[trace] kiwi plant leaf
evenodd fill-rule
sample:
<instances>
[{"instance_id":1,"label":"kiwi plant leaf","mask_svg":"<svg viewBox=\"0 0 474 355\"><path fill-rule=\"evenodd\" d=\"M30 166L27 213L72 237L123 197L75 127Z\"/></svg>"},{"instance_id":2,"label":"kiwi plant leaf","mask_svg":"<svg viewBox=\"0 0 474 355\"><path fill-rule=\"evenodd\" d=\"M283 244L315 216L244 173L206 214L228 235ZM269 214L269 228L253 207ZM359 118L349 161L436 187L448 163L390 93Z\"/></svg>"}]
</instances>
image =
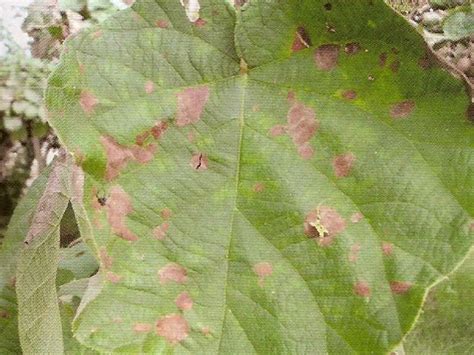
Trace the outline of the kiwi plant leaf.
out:
<instances>
[{"instance_id":1,"label":"kiwi plant leaf","mask_svg":"<svg viewBox=\"0 0 474 355\"><path fill-rule=\"evenodd\" d=\"M59 66L50 78L46 96L50 124L85 172L73 205L81 234L101 264L99 274L89 286L73 325L74 336L83 344L100 352L187 353L384 353L397 346L414 323L428 288L460 263L473 243L473 127L466 114L469 101L462 84L431 59L421 36L380 0L256 0L231 2L224 0L137 0L133 6L67 41Z\"/></svg>"},{"instance_id":2,"label":"kiwi plant leaf","mask_svg":"<svg viewBox=\"0 0 474 355\"><path fill-rule=\"evenodd\" d=\"M20 344L18 334L18 327L17 306L15 290L17 259L23 245L24 239L28 232L29 224L24 222L31 220L35 211L36 206L46 186L51 169L47 168L37 178L29 189L27 195L20 200L10 221L8 229L0 249L0 353L5 354L16 354L21 352Z\"/></svg>"}]
</instances>

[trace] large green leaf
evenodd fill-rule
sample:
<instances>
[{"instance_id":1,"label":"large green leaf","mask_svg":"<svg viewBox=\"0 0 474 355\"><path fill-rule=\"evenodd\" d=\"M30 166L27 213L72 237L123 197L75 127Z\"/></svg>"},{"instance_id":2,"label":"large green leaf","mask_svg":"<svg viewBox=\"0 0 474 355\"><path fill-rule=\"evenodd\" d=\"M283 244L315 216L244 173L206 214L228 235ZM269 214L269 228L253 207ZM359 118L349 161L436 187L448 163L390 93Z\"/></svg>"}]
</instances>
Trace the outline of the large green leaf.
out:
<instances>
[{"instance_id":1,"label":"large green leaf","mask_svg":"<svg viewBox=\"0 0 474 355\"><path fill-rule=\"evenodd\" d=\"M16 281L15 276L18 256L29 228L29 223L24 223L32 220L36 205L41 197L46 186L50 172L50 168L46 168L38 177L29 189L27 194L19 203L10 221L9 227L1 246L0 253L0 353L5 354L16 354L21 352L18 334L17 307L15 288Z\"/></svg>"},{"instance_id":2,"label":"large green leaf","mask_svg":"<svg viewBox=\"0 0 474 355\"><path fill-rule=\"evenodd\" d=\"M99 351L223 353L383 353L397 345L414 323L428 286L457 266L472 244L473 184L473 131L465 113L469 102L460 83L428 58L422 38L380 0L342 1L237 1L236 9L224 0L185 1L186 9L176 0L144 0L104 22L101 28L88 30L68 42L59 67L51 77L46 97L51 123L63 144L74 154L86 173L82 200L74 204L81 232L101 263L101 275L88 289L73 326L77 340Z\"/></svg>"}]
</instances>

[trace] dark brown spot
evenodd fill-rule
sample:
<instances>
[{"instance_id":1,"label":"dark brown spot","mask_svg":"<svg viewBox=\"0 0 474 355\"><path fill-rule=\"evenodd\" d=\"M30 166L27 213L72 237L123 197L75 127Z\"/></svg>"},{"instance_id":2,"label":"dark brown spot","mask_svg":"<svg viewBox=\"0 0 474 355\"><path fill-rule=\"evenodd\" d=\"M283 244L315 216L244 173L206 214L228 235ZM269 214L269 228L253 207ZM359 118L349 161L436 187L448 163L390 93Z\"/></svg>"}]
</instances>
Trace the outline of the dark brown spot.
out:
<instances>
[{"instance_id":1,"label":"dark brown spot","mask_svg":"<svg viewBox=\"0 0 474 355\"><path fill-rule=\"evenodd\" d=\"M296 100L296 96L295 92L291 91L289 91L287 95L287 98L288 102L292 103Z\"/></svg>"},{"instance_id":2,"label":"dark brown spot","mask_svg":"<svg viewBox=\"0 0 474 355\"><path fill-rule=\"evenodd\" d=\"M157 121L153 127L151 128L151 132L152 136L156 139L159 139L165 132L168 128L168 123L163 121Z\"/></svg>"},{"instance_id":3,"label":"dark brown spot","mask_svg":"<svg viewBox=\"0 0 474 355\"><path fill-rule=\"evenodd\" d=\"M336 67L338 63L339 50L339 46L334 44L327 44L319 47L315 50L314 57L314 61L318 69L326 71L330 71Z\"/></svg>"},{"instance_id":4,"label":"dark brown spot","mask_svg":"<svg viewBox=\"0 0 474 355\"><path fill-rule=\"evenodd\" d=\"M344 50L346 54L351 55L357 54L360 50L361 48L359 44L355 42L351 42L346 44Z\"/></svg>"},{"instance_id":5,"label":"dark brown spot","mask_svg":"<svg viewBox=\"0 0 474 355\"><path fill-rule=\"evenodd\" d=\"M342 97L347 100L353 100L357 98L357 93L353 90L347 90L342 93Z\"/></svg>"},{"instance_id":6,"label":"dark brown spot","mask_svg":"<svg viewBox=\"0 0 474 355\"><path fill-rule=\"evenodd\" d=\"M307 214L304 224L304 231L307 236L316 240L320 246L329 246L337 235L343 232L346 228L346 222L335 209L327 206L320 206Z\"/></svg>"},{"instance_id":7,"label":"dark brown spot","mask_svg":"<svg viewBox=\"0 0 474 355\"><path fill-rule=\"evenodd\" d=\"M154 228L153 233L154 237L159 240L164 240L166 236L166 234L169 228L169 223L166 222Z\"/></svg>"},{"instance_id":8,"label":"dark brown spot","mask_svg":"<svg viewBox=\"0 0 474 355\"><path fill-rule=\"evenodd\" d=\"M149 94L153 93L155 89L155 86L153 82L151 81L147 81L144 86L145 90L146 93Z\"/></svg>"},{"instance_id":9,"label":"dark brown spot","mask_svg":"<svg viewBox=\"0 0 474 355\"><path fill-rule=\"evenodd\" d=\"M434 66L435 61L434 63L433 56L427 51L426 51L423 57L420 58L418 62L419 66L424 70L426 70Z\"/></svg>"},{"instance_id":10,"label":"dark brown spot","mask_svg":"<svg viewBox=\"0 0 474 355\"><path fill-rule=\"evenodd\" d=\"M361 248L360 244L356 244L358 243L352 245L350 250L349 257L349 261L353 263L357 261Z\"/></svg>"},{"instance_id":11,"label":"dark brown spot","mask_svg":"<svg viewBox=\"0 0 474 355\"><path fill-rule=\"evenodd\" d=\"M107 181L110 181L117 177L122 169L127 165L129 161L136 161L143 164L152 160L156 149L156 145L151 144L146 147L142 147L138 145L134 145L131 147L127 147L119 144L111 136L101 137L101 142L105 149L107 158L106 173L105 177Z\"/></svg>"},{"instance_id":12,"label":"dark brown spot","mask_svg":"<svg viewBox=\"0 0 474 355\"><path fill-rule=\"evenodd\" d=\"M393 254L393 244L388 242L383 242L382 245L382 250L384 255L389 256Z\"/></svg>"},{"instance_id":13,"label":"dark brown spot","mask_svg":"<svg viewBox=\"0 0 474 355\"><path fill-rule=\"evenodd\" d=\"M367 282L363 281L358 281L353 287L353 292L357 295L361 297L370 297L371 293L371 290Z\"/></svg>"},{"instance_id":14,"label":"dark brown spot","mask_svg":"<svg viewBox=\"0 0 474 355\"><path fill-rule=\"evenodd\" d=\"M399 71L400 65L400 61L398 59L394 60L390 65L390 68L393 73L397 73Z\"/></svg>"},{"instance_id":15,"label":"dark brown spot","mask_svg":"<svg viewBox=\"0 0 474 355\"><path fill-rule=\"evenodd\" d=\"M396 119L399 118L405 118L409 116L412 112L415 107L415 102L412 100L406 100L392 106L390 110L390 113L391 117Z\"/></svg>"},{"instance_id":16,"label":"dark brown spot","mask_svg":"<svg viewBox=\"0 0 474 355\"><path fill-rule=\"evenodd\" d=\"M108 201L106 206L108 221L112 229L113 233L126 240L135 241L139 238L126 226L125 220L126 216L132 212L133 210L132 204L130 199L126 192L119 186L115 186L111 188Z\"/></svg>"},{"instance_id":17,"label":"dark brown spot","mask_svg":"<svg viewBox=\"0 0 474 355\"><path fill-rule=\"evenodd\" d=\"M384 67L386 63L388 56L389 55L385 52L384 52L379 55L379 66Z\"/></svg>"},{"instance_id":18,"label":"dark brown spot","mask_svg":"<svg viewBox=\"0 0 474 355\"><path fill-rule=\"evenodd\" d=\"M196 153L198 154L194 154L191 159L190 164L192 168L199 171L206 170L208 169L208 165L209 163L208 159L205 155L201 153Z\"/></svg>"},{"instance_id":19,"label":"dark brown spot","mask_svg":"<svg viewBox=\"0 0 474 355\"><path fill-rule=\"evenodd\" d=\"M403 281L393 281L391 282L390 283L390 288L392 292L392 293L399 294L404 294L408 292L412 286L412 283Z\"/></svg>"},{"instance_id":20,"label":"dark brown spot","mask_svg":"<svg viewBox=\"0 0 474 355\"><path fill-rule=\"evenodd\" d=\"M257 193L263 192L265 188L264 184L262 183L256 183L253 187L253 191Z\"/></svg>"},{"instance_id":21,"label":"dark brown spot","mask_svg":"<svg viewBox=\"0 0 474 355\"><path fill-rule=\"evenodd\" d=\"M286 126L282 125L274 125L270 130L270 136L274 137L286 134Z\"/></svg>"},{"instance_id":22,"label":"dark brown spot","mask_svg":"<svg viewBox=\"0 0 474 355\"><path fill-rule=\"evenodd\" d=\"M324 4L324 7L326 11L328 11L332 10L332 4L328 2L329 3Z\"/></svg>"},{"instance_id":23,"label":"dark brown spot","mask_svg":"<svg viewBox=\"0 0 474 355\"><path fill-rule=\"evenodd\" d=\"M85 113L87 115L89 115L93 113L95 108L98 104L99 102L97 98L91 92L87 90L83 90L80 95L80 98L79 102L82 109Z\"/></svg>"},{"instance_id":24,"label":"dark brown spot","mask_svg":"<svg viewBox=\"0 0 474 355\"><path fill-rule=\"evenodd\" d=\"M288 124L286 128L288 134L292 139L302 158L307 159L312 156L311 149L309 142L316 132L319 127L319 123L316 119L316 116L314 110L300 102L293 100L293 104L289 110L287 116L287 120Z\"/></svg>"},{"instance_id":25,"label":"dark brown spot","mask_svg":"<svg viewBox=\"0 0 474 355\"><path fill-rule=\"evenodd\" d=\"M148 130L136 136L136 140L135 141L138 146L143 146L148 137L150 137L150 131Z\"/></svg>"},{"instance_id":26,"label":"dark brown spot","mask_svg":"<svg viewBox=\"0 0 474 355\"><path fill-rule=\"evenodd\" d=\"M133 327L133 330L138 333L146 333L150 332L153 328L153 325L148 323L135 323Z\"/></svg>"},{"instance_id":27,"label":"dark brown spot","mask_svg":"<svg viewBox=\"0 0 474 355\"><path fill-rule=\"evenodd\" d=\"M122 276L119 275L110 271L109 270L106 274L106 279L112 283L119 283L121 281L122 277Z\"/></svg>"},{"instance_id":28,"label":"dark brown spot","mask_svg":"<svg viewBox=\"0 0 474 355\"><path fill-rule=\"evenodd\" d=\"M168 21L167 21L163 19L160 19L155 22L156 26L156 27L160 28L165 29L169 27L169 25Z\"/></svg>"},{"instance_id":29,"label":"dark brown spot","mask_svg":"<svg viewBox=\"0 0 474 355\"><path fill-rule=\"evenodd\" d=\"M4 310L0 310L0 318L6 319L10 318L10 313L8 311Z\"/></svg>"},{"instance_id":30,"label":"dark brown spot","mask_svg":"<svg viewBox=\"0 0 474 355\"><path fill-rule=\"evenodd\" d=\"M351 222L353 223L357 223L361 221L363 218L364 217L362 213L361 212L357 212L353 214L352 214L351 218Z\"/></svg>"},{"instance_id":31,"label":"dark brown spot","mask_svg":"<svg viewBox=\"0 0 474 355\"><path fill-rule=\"evenodd\" d=\"M160 213L161 217L164 219L169 219L171 217L172 213L172 211L168 208L164 208Z\"/></svg>"},{"instance_id":32,"label":"dark brown spot","mask_svg":"<svg viewBox=\"0 0 474 355\"><path fill-rule=\"evenodd\" d=\"M308 33L306 31L304 27L298 27L296 31L294 40L292 46L292 52L297 52L304 49L309 48L311 45L311 40Z\"/></svg>"},{"instance_id":33,"label":"dark brown spot","mask_svg":"<svg viewBox=\"0 0 474 355\"><path fill-rule=\"evenodd\" d=\"M180 309L184 311L189 310L191 310L193 306L193 301L190 296L190 295L185 291L178 295L178 296L175 301L176 306Z\"/></svg>"},{"instance_id":34,"label":"dark brown spot","mask_svg":"<svg viewBox=\"0 0 474 355\"><path fill-rule=\"evenodd\" d=\"M184 126L196 123L200 120L204 107L208 100L209 96L209 90L207 86L200 86L202 87L188 88L183 90L177 94L177 101L178 105L176 118L176 122L177 126Z\"/></svg>"},{"instance_id":35,"label":"dark brown spot","mask_svg":"<svg viewBox=\"0 0 474 355\"><path fill-rule=\"evenodd\" d=\"M258 283L260 287L264 287L265 278L271 276L273 272L273 268L271 264L268 262L259 262L253 266L253 270L258 277Z\"/></svg>"},{"instance_id":36,"label":"dark brown spot","mask_svg":"<svg viewBox=\"0 0 474 355\"><path fill-rule=\"evenodd\" d=\"M174 282L180 284L184 284L187 280L187 272L185 268L178 264L174 263L170 263L165 266L158 271L158 274L161 284L165 284L167 283Z\"/></svg>"},{"instance_id":37,"label":"dark brown spot","mask_svg":"<svg viewBox=\"0 0 474 355\"><path fill-rule=\"evenodd\" d=\"M195 26L198 27L202 27L206 25L207 23L207 21L201 18L198 18L194 23Z\"/></svg>"},{"instance_id":38,"label":"dark brown spot","mask_svg":"<svg viewBox=\"0 0 474 355\"><path fill-rule=\"evenodd\" d=\"M85 255L85 251L81 251L77 253L73 256L77 257L80 257L84 255Z\"/></svg>"},{"instance_id":39,"label":"dark brown spot","mask_svg":"<svg viewBox=\"0 0 474 355\"><path fill-rule=\"evenodd\" d=\"M354 154L352 153L344 153L346 154L339 155L334 158L332 162L334 173L337 178L340 178L347 177L350 173L356 159Z\"/></svg>"},{"instance_id":40,"label":"dark brown spot","mask_svg":"<svg viewBox=\"0 0 474 355\"><path fill-rule=\"evenodd\" d=\"M170 314L159 319L156 324L156 333L160 336L165 338L168 342L172 344L176 344L182 341L188 337L190 330L189 325L187 321L183 316L175 314Z\"/></svg>"},{"instance_id":41,"label":"dark brown spot","mask_svg":"<svg viewBox=\"0 0 474 355\"><path fill-rule=\"evenodd\" d=\"M107 251L105 247L101 247L99 250L99 256L100 262L103 268L105 269L109 269L112 267L113 261L112 257L108 255Z\"/></svg>"}]
</instances>

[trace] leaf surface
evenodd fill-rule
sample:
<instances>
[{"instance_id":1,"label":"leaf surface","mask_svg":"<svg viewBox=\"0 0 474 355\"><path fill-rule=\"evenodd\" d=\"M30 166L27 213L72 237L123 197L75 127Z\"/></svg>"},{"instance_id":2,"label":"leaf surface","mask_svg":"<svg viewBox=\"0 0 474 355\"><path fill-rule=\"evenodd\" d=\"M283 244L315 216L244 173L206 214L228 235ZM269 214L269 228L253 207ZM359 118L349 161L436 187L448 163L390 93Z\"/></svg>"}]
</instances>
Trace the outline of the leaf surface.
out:
<instances>
[{"instance_id":1,"label":"leaf surface","mask_svg":"<svg viewBox=\"0 0 474 355\"><path fill-rule=\"evenodd\" d=\"M95 285L74 322L74 335L84 344L99 351L222 353L384 353L396 346L413 325L428 287L458 264L472 244L473 184L473 130L465 114L469 102L462 85L428 58L422 38L381 1L251 1L235 9L226 1L199 0L199 19L191 23L184 8L175 0L143 0L69 42L60 65L50 79L46 98L52 124L62 141L80 162L86 174L84 189L74 207L79 227L101 264L101 286Z\"/></svg>"}]
</instances>

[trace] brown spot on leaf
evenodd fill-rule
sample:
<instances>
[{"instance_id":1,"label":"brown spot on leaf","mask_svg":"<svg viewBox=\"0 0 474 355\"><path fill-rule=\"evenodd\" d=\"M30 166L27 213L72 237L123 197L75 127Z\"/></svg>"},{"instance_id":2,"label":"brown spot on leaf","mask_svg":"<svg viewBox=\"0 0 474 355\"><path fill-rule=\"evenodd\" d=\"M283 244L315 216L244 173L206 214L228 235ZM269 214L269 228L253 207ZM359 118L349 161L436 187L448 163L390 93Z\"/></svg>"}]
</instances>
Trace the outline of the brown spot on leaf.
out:
<instances>
[{"instance_id":1,"label":"brown spot on leaf","mask_svg":"<svg viewBox=\"0 0 474 355\"><path fill-rule=\"evenodd\" d=\"M185 291L178 295L178 296L175 301L176 306L180 309L184 311L187 310L191 310L193 306L193 301L190 296L186 291Z\"/></svg>"},{"instance_id":2,"label":"brown spot on leaf","mask_svg":"<svg viewBox=\"0 0 474 355\"><path fill-rule=\"evenodd\" d=\"M383 242L382 245L382 250L384 255L388 256L392 255L393 251L393 244L388 242Z\"/></svg>"},{"instance_id":3,"label":"brown spot on leaf","mask_svg":"<svg viewBox=\"0 0 474 355\"><path fill-rule=\"evenodd\" d=\"M161 284L165 284L167 283L174 282L180 284L184 284L187 280L187 272L185 268L178 264L174 263L169 263L158 271L158 274Z\"/></svg>"},{"instance_id":4,"label":"brown spot on leaf","mask_svg":"<svg viewBox=\"0 0 474 355\"><path fill-rule=\"evenodd\" d=\"M207 21L201 18L198 18L194 23L195 26L198 27L202 27L206 25L207 23Z\"/></svg>"},{"instance_id":5,"label":"brown spot on leaf","mask_svg":"<svg viewBox=\"0 0 474 355\"><path fill-rule=\"evenodd\" d=\"M347 100L353 100L357 98L357 93L353 90L347 90L342 93L342 97Z\"/></svg>"},{"instance_id":6,"label":"brown spot on leaf","mask_svg":"<svg viewBox=\"0 0 474 355\"><path fill-rule=\"evenodd\" d=\"M82 109L87 115L89 115L93 113L95 108L98 104L99 102L97 98L91 92L87 90L83 90L80 95L80 97L79 102Z\"/></svg>"},{"instance_id":7,"label":"brown spot on leaf","mask_svg":"<svg viewBox=\"0 0 474 355\"><path fill-rule=\"evenodd\" d=\"M359 44L355 42L351 42L346 44L344 50L346 54L351 55L357 54L360 50L361 48Z\"/></svg>"},{"instance_id":8,"label":"brown spot on leaf","mask_svg":"<svg viewBox=\"0 0 474 355\"><path fill-rule=\"evenodd\" d=\"M307 160L311 159L314 155L314 150L312 146L308 143L304 143L298 147L298 153L302 159Z\"/></svg>"},{"instance_id":9,"label":"brown spot on leaf","mask_svg":"<svg viewBox=\"0 0 474 355\"><path fill-rule=\"evenodd\" d=\"M274 125L270 130L270 136L274 137L282 135L286 133L286 126L282 125Z\"/></svg>"},{"instance_id":10,"label":"brown spot on leaf","mask_svg":"<svg viewBox=\"0 0 474 355\"><path fill-rule=\"evenodd\" d=\"M253 266L253 270L258 277L258 283L260 287L264 287L265 278L272 275L273 271L273 269L272 265L268 262L259 262Z\"/></svg>"},{"instance_id":11,"label":"brown spot on leaf","mask_svg":"<svg viewBox=\"0 0 474 355\"><path fill-rule=\"evenodd\" d=\"M93 39L97 39L101 37L102 37L103 33L101 30L97 30L99 31L96 31L93 33L92 34Z\"/></svg>"},{"instance_id":12,"label":"brown spot on leaf","mask_svg":"<svg viewBox=\"0 0 474 355\"><path fill-rule=\"evenodd\" d=\"M159 319L156 324L156 333L160 336L165 338L168 342L172 344L176 344L182 341L188 337L190 330L189 325L187 321L183 316L175 314L170 314Z\"/></svg>"},{"instance_id":13,"label":"brown spot on leaf","mask_svg":"<svg viewBox=\"0 0 474 355\"><path fill-rule=\"evenodd\" d=\"M150 332L153 328L153 325L148 323L135 323L133 327L133 330L138 333L146 333Z\"/></svg>"},{"instance_id":14,"label":"brown spot on leaf","mask_svg":"<svg viewBox=\"0 0 474 355\"><path fill-rule=\"evenodd\" d=\"M135 140L137 145L139 146L143 146L148 137L150 137L150 131L148 130L142 133L137 135Z\"/></svg>"},{"instance_id":15,"label":"brown spot on leaf","mask_svg":"<svg viewBox=\"0 0 474 355\"><path fill-rule=\"evenodd\" d=\"M338 62L339 50L339 46L334 44L328 44L318 47L315 51L314 56L314 60L316 65L318 69L322 70L329 71L333 69L337 66Z\"/></svg>"},{"instance_id":16,"label":"brown spot on leaf","mask_svg":"<svg viewBox=\"0 0 474 355\"><path fill-rule=\"evenodd\" d=\"M349 257L348 257L350 262L354 262L353 263L357 261L361 248L360 244L357 243L352 245L350 250Z\"/></svg>"},{"instance_id":17,"label":"brown spot on leaf","mask_svg":"<svg viewBox=\"0 0 474 355\"><path fill-rule=\"evenodd\" d=\"M198 153L193 155L190 162L190 166L194 169L199 171L206 170L208 169L208 165L209 163L208 159L205 155L201 153Z\"/></svg>"},{"instance_id":18,"label":"brown spot on leaf","mask_svg":"<svg viewBox=\"0 0 474 355\"><path fill-rule=\"evenodd\" d=\"M145 83L144 88L146 93L149 94L153 93L155 89L155 86L153 82L149 80Z\"/></svg>"},{"instance_id":19,"label":"brown spot on leaf","mask_svg":"<svg viewBox=\"0 0 474 355\"><path fill-rule=\"evenodd\" d=\"M126 225L125 220L126 216L132 212L133 210L132 204L130 199L126 192L119 186L113 186L110 191L109 197L106 204L108 221L112 229L113 233L126 240L135 241L139 238L131 231L130 231Z\"/></svg>"},{"instance_id":20,"label":"brown spot on leaf","mask_svg":"<svg viewBox=\"0 0 474 355\"><path fill-rule=\"evenodd\" d=\"M154 228L153 233L154 237L159 240L164 240L166 236L166 234L169 228L169 223L166 222Z\"/></svg>"},{"instance_id":21,"label":"brown spot on leaf","mask_svg":"<svg viewBox=\"0 0 474 355\"><path fill-rule=\"evenodd\" d=\"M319 127L319 123L316 119L316 116L314 110L306 106L302 103L294 100L293 104L289 110L287 116L287 120L288 124L286 128L287 132L292 139L294 143L298 149L302 146L309 142L316 132Z\"/></svg>"},{"instance_id":22,"label":"brown spot on leaf","mask_svg":"<svg viewBox=\"0 0 474 355\"><path fill-rule=\"evenodd\" d=\"M168 21L167 21L163 19L160 19L155 22L156 27L160 28L165 29L169 27L169 25Z\"/></svg>"},{"instance_id":23,"label":"brown spot on leaf","mask_svg":"<svg viewBox=\"0 0 474 355\"><path fill-rule=\"evenodd\" d=\"M306 31L304 27L298 27L296 31L294 40L292 46L292 52L296 52L310 47L311 45L311 40L308 33Z\"/></svg>"},{"instance_id":24,"label":"brown spot on leaf","mask_svg":"<svg viewBox=\"0 0 474 355\"><path fill-rule=\"evenodd\" d=\"M145 147L134 145L129 148L118 143L110 136L101 137L101 142L105 149L107 157L106 174L106 180L110 181L117 177L122 169L127 165L129 161L136 161L143 164L151 161L156 150L156 145L152 144Z\"/></svg>"},{"instance_id":25,"label":"brown spot on leaf","mask_svg":"<svg viewBox=\"0 0 474 355\"><path fill-rule=\"evenodd\" d=\"M113 261L112 257L108 255L107 251L105 247L101 247L99 250L99 256L100 262L103 268L105 269L109 269L112 267Z\"/></svg>"},{"instance_id":26,"label":"brown spot on leaf","mask_svg":"<svg viewBox=\"0 0 474 355\"><path fill-rule=\"evenodd\" d=\"M400 61L398 59L394 60L390 65L390 68L393 73L397 73L399 71L400 65Z\"/></svg>"},{"instance_id":27,"label":"brown spot on leaf","mask_svg":"<svg viewBox=\"0 0 474 355\"><path fill-rule=\"evenodd\" d=\"M263 192L265 188L264 184L262 183L256 183L253 187L253 191L257 193Z\"/></svg>"},{"instance_id":28,"label":"brown spot on leaf","mask_svg":"<svg viewBox=\"0 0 474 355\"><path fill-rule=\"evenodd\" d=\"M168 128L168 123L163 121L157 121L153 127L151 128L151 132L152 136L156 139L159 139L165 132Z\"/></svg>"},{"instance_id":29,"label":"brown spot on leaf","mask_svg":"<svg viewBox=\"0 0 474 355\"><path fill-rule=\"evenodd\" d=\"M287 99L289 103L294 103L295 99L296 101L296 96L295 92L291 91L290 90L287 94Z\"/></svg>"},{"instance_id":30,"label":"brown spot on leaf","mask_svg":"<svg viewBox=\"0 0 474 355\"><path fill-rule=\"evenodd\" d=\"M384 67L388 58L388 54L385 52L384 52L379 55L379 66Z\"/></svg>"},{"instance_id":31,"label":"brown spot on leaf","mask_svg":"<svg viewBox=\"0 0 474 355\"><path fill-rule=\"evenodd\" d=\"M207 86L200 86L202 87L187 88L183 90L177 94L177 102L178 106L177 111L176 122L177 126L184 126L196 123L200 120L204 107L207 102L209 98L209 90Z\"/></svg>"},{"instance_id":32,"label":"brown spot on leaf","mask_svg":"<svg viewBox=\"0 0 474 355\"><path fill-rule=\"evenodd\" d=\"M412 283L404 281L393 281L391 282L390 283L390 288L392 292L392 293L399 294L404 294L408 292L412 286Z\"/></svg>"},{"instance_id":33,"label":"brown spot on leaf","mask_svg":"<svg viewBox=\"0 0 474 355\"><path fill-rule=\"evenodd\" d=\"M327 206L320 206L307 214L304 224L304 231L307 236L316 240L320 246L329 246L333 241L335 237L346 229L346 222L335 209Z\"/></svg>"},{"instance_id":34,"label":"brown spot on leaf","mask_svg":"<svg viewBox=\"0 0 474 355\"><path fill-rule=\"evenodd\" d=\"M201 328L201 333L205 336L209 336L211 333L210 329L207 325L206 327Z\"/></svg>"},{"instance_id":35,"label":"brown spot on leaf","mask_svg":"<svg viewBox=\"0 0 474 355\"><path fill-rule=\"evenodd\" d=\"M352 214L351 218L351 222L353 223L357 223L361 221L363 218L364 217L362 213L361 212L357 212L353 214Z\"/></svg>"},{"instance_id":36,"label":"brown spot on leaf","mask_svg":"<svg viewBox=\"0 0 474 355\"><path fill-rule=\"evenodd\" d=\"M392 106L390 110L390 114L392 118L404 118L410 115L415 107L415 102L412 100L406 100Z\"/></svg>"},{"instance_id":37,"label":"brown spot on leaf","mask_svg":"<svg viewBox=\"0 0 474 355\"><path fill-rule=\"evenodd\" d=\"M4 310L0 310L0 318L6 319L10 318L10 313L8 311Z\"/></svg>"},{"instance_id":38,"label":"brown spot on leaf","mask_svg":"<svg viewBox=\"0 0 474 355\"><path fill-rule=\"evenodd\" d=\"M121 281L122 277L122 276L119 275L110 271L109 270L106 274L106 279L112 283L117 283Z\"/></svg>"},{"instance_id":39,"label":"brown spot on leaf","mask_svg":"<svg viewBox=\"0 0 474 355\"><path fill-rule=\"evenodd\" d=\"M164 208L160 213L161 217L164 219L169 219L171 217L172 213L172 211L168 208Z\"/></svg>"},{"instance_id":40,"label":"brown spot on leaf","mask_svg":"<svg viewBox=\"0 0 474 355\"><path fill-rule=\"evenodd\" d=\"M370 297L371 293L371 290L367 282L363 281L358 281L353 287L353 292L357 295L361 297Z\"/></svg>"},{"instance_id":41,"label":"brown spot on leaf","mask_svg":"<svg viewBox=\"0 0 474 355\"><path fill-rule=\"evenodd\" d=\"M337 178L347 177L350 173L355 161L355 157L354 154L350 153L344 153L346 154L339 155L334 158L332 162L334 173Z\"/></svg>"}]
</instances>

